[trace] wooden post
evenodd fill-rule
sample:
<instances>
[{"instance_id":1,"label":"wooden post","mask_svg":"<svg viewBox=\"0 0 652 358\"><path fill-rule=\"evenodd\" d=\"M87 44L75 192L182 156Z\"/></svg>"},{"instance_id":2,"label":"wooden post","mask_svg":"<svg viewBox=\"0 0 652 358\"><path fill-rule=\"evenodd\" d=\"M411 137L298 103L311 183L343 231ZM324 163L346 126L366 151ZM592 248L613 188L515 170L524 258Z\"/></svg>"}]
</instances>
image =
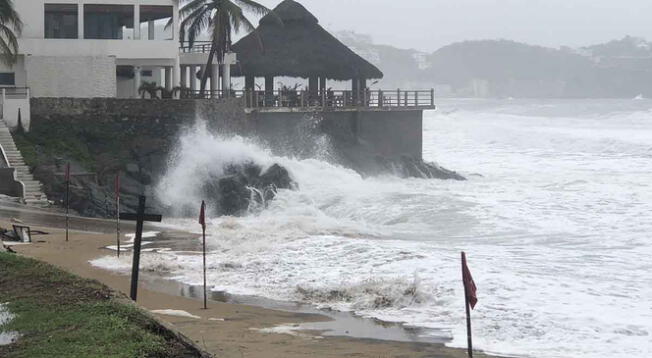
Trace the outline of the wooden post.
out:
<instances>
[{"instance_id":1,"label":"wooden post","mask_svg":"<svg viewBox=\"0 0 652 358\"><path fill-rule=\"evenodd\" d=\"M265 97L263 102L263 106L267 107L267 102L272 100L272 99L274 95L274 77L272 76L265 76Z\"/></svg>"},{"instance_id":2,"label":"wooden post","mask_svg":"<svg viewBox=\"0 0 652 358\"><path fill-rule=\"evenodd\" d=\"M117 253L117 257L120 257L120 214L119 216L120 210L120 174L119 171L117 175L116 173L115 184L116 207L116 227Z\"/></svg>"},{"instance_id":3,"label":"wooden post","mask_svg":"<svg viewBox=\"0 0 652 358\"><path fill-rule=\"evenodd\" d=\"M419 92L417 91L415 91L415 107L418 107L419 103Z\"/></svg>"},{"instance_id":4,"label":"wooden post","mask_svg":"<svg viewBox=\"0 0 652 358\"><path fill-rule=\"evenodd\" d=\"M313 101L320 97L318 97L318 85L319 87L318 81L318 77L316 76L310 76L309 79L308 89L309 93L309 101Z\"/></svg>"},{"instance_id":5,"label":"wooden post","mask_svg":"<svg viewBox=\"0 0 652 358\"><path fill-rule=\"evenodd\" d=\"M69 162L66 166L66 220L66 242L70 241L69 240L69 214L70 192L70 187L71 171L70 164Z\"/></svg>"},{"instance_id":6,"label":"wooden post","mask_svg":"<svg viewBox=\"0 0 652 358\"><path fill-rule=\"evenodd\" d=\"M359 102L359 85L360 83L358 78L354 78L353 80L352 78L352 104L353 106L357 106Z\"/></svg>"},{"instance_id":7,"label":"wooden post","mask_svg":"<svg viewBox=\"0 0 652 358\"><path fill-rule=\"evenodd\" d=\"M378 93L378 99L379 107L383 107L384 105L384 101L383 94L382 90L379 90Z\"/></svg>"},{"instance_id":8,"label":"wooden post","mask_svg":"<svg viewBox=\"0 0 652 358\"><path fill-rule=\"evenodd\" d=\"M153 215L145 214L145 210L146 196L140 196L138 210L136 214L131 214L121 213L119 217L123 220L137 221L137 223L133 249L133 255L132 270L131 283L130 296L132 300L136 301L137 297L137 293L139 270L140 255L141 249L143 225L144 221L160 222L163 218L159 215Z\"/></svg>"},{"instance_id":9,"label":"wooden post","mask_svg":"<svg viewBox=\"0 0 652 358\"><path fill-rule=\"evenodd\" d=\"M400 89L397 89L397 98L396 96L397 100L396 105L399 106L400 106L401 100L401 93Z\"/></svg>"},{"instance_id":10,"label":"wooden post","mask_svg":"<svg viewBox=\"0 0 652 358\"><path fill-rule=\"evenodd\" d=\"M204 309L207 309L207 290L206 269L206 229L205 225L202 225L203 250L203 293L204 305Z\"/></svg>"},{"instance_id":11,"label":"wooden post","mask_svg":"<svg viewBox=\"0 0 652 358\"><path fill-rule=\"evenodd\" d=\"M130 296L132 300L137 301L137 290L139 270L139 266L141 247L142 240L143 220L137 220L137 226L134 241L133 257L132 266L132 272L130 292ZM140 216L144 214L145 210L145 200L146 200L144 196L140 196L139 200L138 215Z\"/></svg>"},{"instance_id":12,"label":"wooden post","mask_svg":"<svg viewBox=\"0 0 652 358\"><path fill-rule=\"evenodd\" d=\"M468 292L467 286L468 285L464 284L465 308L466 314L467 334L468 354L469 358L473 358L473 351L471 326L470 309L470 304L468 298L469 297ZM463 284L465 281L465 272L464 268L466 267L466 257L464 252L462 252L461 255L462 268L462 272Z\"/></svg>"},{"instance_id":13,"label":"wooden post","mask_svg":"<svg viewBox=\"0 0 652 358\"><path fill-rule=\"evenodd\" d=\"M431 106L435 106L435 97L434 88L432 88L431 91Z\"/></svg>"},{"instance_id":14,"label":"wooden post","mask_svg":"<svg viewBox=\"0 0 652 358\"><path fill-rule=\"evenodd\" d=\"M255 77L251 75L247 75L249 76L245 76L245 91L248 95L246 97L246 101L248 101L248 105L249 107L253 107L253 91L255 91Z\"/></svg>"},{"instance_id":15,"label":"wooden post","mask_svg":"<svg viewBox=\"0 0 652 358\"><path fill-rule=\"evenodd\" d=\"M404 106L407 107L408 105L408 91L405 91L404 94Z\"/></svg>"}]
</instances>

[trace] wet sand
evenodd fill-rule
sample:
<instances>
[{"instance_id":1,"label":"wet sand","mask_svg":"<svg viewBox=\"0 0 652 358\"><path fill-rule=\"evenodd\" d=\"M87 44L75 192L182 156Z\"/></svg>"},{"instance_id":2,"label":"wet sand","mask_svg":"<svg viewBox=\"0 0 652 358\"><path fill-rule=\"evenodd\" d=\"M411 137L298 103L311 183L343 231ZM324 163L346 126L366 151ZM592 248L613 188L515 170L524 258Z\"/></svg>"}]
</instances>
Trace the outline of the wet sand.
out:
<instances>
[{"instance_id":1,"label":"wet sand","mask_svg":"<svg viewBox=\"0 0 652 358\"><path fill-rule=\"evenodd\" d=\"M138 304L148 310L182 310L200 318L155 314L162 320L170 323L199 346L217 357L267 357L271 358L314 357L443 357L466 358L466 350L447 348L437 343L419 342L415 335L406 334L402 336L392 329L403 329L387 324L388 331L382 328L384 324L379 323L376 328L355 318L347 320L350 315L344 314L339 317L312 309L299 309L290 307L288 303L259 302L255 299L239 298L222 299L228 302L209 301L209 309L203 310L201 300L191 297L184 297L183 292L196 291L192 288L151 276L144 275L138 293ZM103 247L115 244L115 234L107 234L115 225L110 221L78 218L72 221L79 230L71 231L69 242L65 242L61 216L31 210L0 209L0 227L11 228L10 218L17 217L34 230L46 231L49 235L34 235L32 244L13 246L14 250L23 255L43 260L83 277L95 279L120 292L129 293L129 277L97 268L89 264L89 260L115 253ZM242 302L260 304L270 307L277 305L278 309L265 308L253 305L229 302ZM294 331L290 328L302 325L313 329ZM390 338L398 341L350 337L353 335L359 337ZM329 334L348 334L349 336L326 335L326 330L332 330ZM331 320L336 320L338 325L328 324ZM486 357L478 352L475 357Z\"/></svg>"}]
</instances>

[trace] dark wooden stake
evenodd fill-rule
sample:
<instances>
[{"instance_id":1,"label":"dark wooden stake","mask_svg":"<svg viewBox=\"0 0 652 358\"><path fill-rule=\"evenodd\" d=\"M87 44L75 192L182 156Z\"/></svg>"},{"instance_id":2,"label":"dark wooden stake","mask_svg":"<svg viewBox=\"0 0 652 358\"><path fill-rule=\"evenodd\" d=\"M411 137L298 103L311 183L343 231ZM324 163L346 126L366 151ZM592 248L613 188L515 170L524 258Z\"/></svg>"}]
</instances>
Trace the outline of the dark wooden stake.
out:
<instances>
[{"instance_id":1,"label":"dark wooden stake","mask_svg":"<svg viewBox=\"0 0 652 358\"><path fill-rule=\"evenodd\" d=\"M203 291L204 305L204 309L207 309L207 289L206 270L206 237L205 233L206 231L205 226L202 226L203 240Z\"/></svg>"},{"instance_id":2,"label":"dark wooden stake","mask_svg":"<svg viewBox=\"0 0 652 358\"><path fill-rule=\"evenodd\" d=\"M116 231L117 251L117 257L120 258L120 176L119 172L116 176L114 185L115 185L116 210Z\"/></svg>"},{"instance_id":3,"label":"dark wooden stake","mask_svg":"<svg viewBox=\"0 0 652 358\"><path fill-rule=\"evenodd\" d=\"M70 193L70 179L68 174L68 177L66 181L66 243L69 239L69 213Z\"/></svg>"},{"instance_id":4,"label":"dark wooden stake","mask_svg":"<svg viewBox=\"0 0 652 358\"><path fill-rule=\"evenodd\" d=\"M472 330L471 332L471 328L470 305L468 298L469 297L468 292L467 285L465 284L466 280L464 267L466 267L466 257L464 252L461 253L462 270L462 274L464 290L465 302L466 318L467 332L468 350L468 354L469 358L473 358Z\"/></svg>"},{"instance_id":5,"label":"dark wooden stake","mask_svg":"<svg viewBox=\"0 0 652 358\"><path fill-rule=\"evenodd\" d=\"M143 225L144 221L153 222L160 222L162 219L161 215L145 214L145 210L146 196L140 196L138 210L136 214L121 213L119 218L123 220L136 221L137 223L133 249L133 258L130 295L131 299L135 301L137 300L137 295L139 267L142 237Z\"/></svg>"}]
</instances>

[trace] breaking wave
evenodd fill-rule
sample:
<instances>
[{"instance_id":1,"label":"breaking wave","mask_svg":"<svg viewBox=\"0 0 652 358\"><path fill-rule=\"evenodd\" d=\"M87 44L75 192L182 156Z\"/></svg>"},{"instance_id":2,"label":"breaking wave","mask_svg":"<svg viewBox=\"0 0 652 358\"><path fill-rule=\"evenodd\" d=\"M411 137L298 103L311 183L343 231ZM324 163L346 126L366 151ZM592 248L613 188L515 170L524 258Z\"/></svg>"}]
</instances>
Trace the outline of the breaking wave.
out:
<instances>
[{"instance_id":1,"label":"breaking wave","mask_svg":"<svg viewBox=\"0 0 652 358\"><path fill-rule=\"evenodd\" d=\"M209 281L213 290L312 303L320 307L351 311L366 316L447 332L450 346L465 346L463 299L459 275L459 251L465 250L478 287L480 301L474 312L475 341L479 348L495 353L542 357L619 357L642 356L649 352L652 329L652 287L649 283L652 221L644 220L652 210L652 129L650 101L527 101L499 102L450 101L441 105L444 111L427 114L424 123L424 157L458 169L471 179L465 182L397 178L393 176L364 178L354 171L319 158L303 159L275 155L262 146L245 138L212 135L199 128L185 135L158 192L162 200L195 208L199 200L195 188L227 163L251 160L263 166L278 163L288 169L300 190L281 190L267 209L244 217L216 217L209 219ZM196 253L159 250L143 255L143 269L162 273L189 284L201 283L201 258ZM129 267L129 255L122 255L119 262L114 258L101 259L94 264L115 269ZM170 219L165 224L199 233L195 219Z\"/></svg>"}]
</instances>

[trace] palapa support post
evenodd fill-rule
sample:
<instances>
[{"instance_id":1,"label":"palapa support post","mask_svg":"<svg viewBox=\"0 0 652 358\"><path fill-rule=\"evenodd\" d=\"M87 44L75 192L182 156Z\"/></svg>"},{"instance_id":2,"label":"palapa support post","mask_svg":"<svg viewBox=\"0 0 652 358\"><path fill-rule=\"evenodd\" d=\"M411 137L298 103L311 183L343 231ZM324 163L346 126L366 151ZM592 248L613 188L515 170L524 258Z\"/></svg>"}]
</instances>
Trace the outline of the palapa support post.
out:
<instances>
[{"instance_id":1,"label":"palapa support post","mask_svg":"<svg viewBox=\"0 0 652 358\"><path fill-rule=\"evenodd\" d=\"M468 354L469 358L473 358L473 348L472 339L471 320L470 311L474 308L477 302L476 287L467 264L465 252L461 252L461 256L462 274L464 290L466 318L467 334Z\"/></svg>"},{"instance_id":2,"label":"palapa support post","mask_svg":"<svg viewBox=\"0 0 652 358\"><path fill-rule=\"evenodd\" d=\"M145 214L145 210L146 196L140 196L138 210L136 214L126 213L121 213L119 216L121 220L137 221L133 250L133 259L132 268L131 285L130 296L133 301L137 301L137 294L138 280L140 256L142 239L143 224L145 221L152 222L159 222L163 219L161 215Z\"/></svg>"}]
</instances>

